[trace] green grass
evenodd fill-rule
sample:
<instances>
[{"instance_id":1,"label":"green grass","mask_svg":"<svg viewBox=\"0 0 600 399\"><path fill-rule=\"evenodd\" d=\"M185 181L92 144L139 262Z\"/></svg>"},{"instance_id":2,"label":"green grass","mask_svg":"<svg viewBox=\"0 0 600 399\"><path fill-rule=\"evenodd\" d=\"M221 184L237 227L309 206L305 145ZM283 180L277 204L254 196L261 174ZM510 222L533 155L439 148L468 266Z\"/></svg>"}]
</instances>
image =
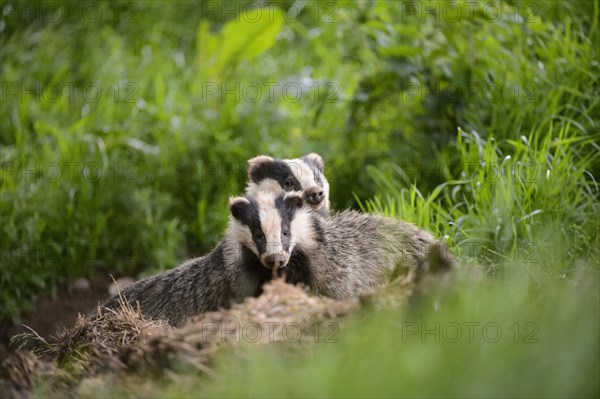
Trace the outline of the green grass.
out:
<instances>
[{"instance_id":1,"label":"green grass","mask_svg":"<svg viewBox=\"0 0 600 399\"><path fill-rule=\"evenodd\" d=\"M596 1L498 2L499 18L490 18L487 2L476 2L471 16L463 12L474 3L458 1L463 18L408 12L410 5L400 1L307 3L297 18L282 17L282 12L295 12L301 4L287 1L271 2L271 22L245 23L253 14L219 14L190 2L171 7L164 2L94 3L103 18L86 20L69 2L2 3L0 42L0 245L0 320L17 321L41 296L51 295L79 276L114 273L143 275L163 270L211 249L220 238L227 219L227 197L244 191L246 160L260 153L292 158L314 150L324 156L335 208L357 207L408 220L447 239L464 267L451 294L431 293L438 303L396 312L364 311L339 330L339 344L317 344L305 353L290 355L286 349L248 347L246 352L223 355L214 380L188 375L187 382L168 383L149 395L176 396L194 392L207 396L594 396L598 395L599 207L598 177L600 172L598 28L600 4ZM500 342L436 342L413 337L402 343L402 322L431 324L498 322L503 332ZM537 325L537 343L512 342L513 323ZM287 82L297 84L304 94L293 102L281 90ZM58 7L71 18L48 19L42 12ZM420 8L441 8L441 1L417 2ZM255 102L250 90L257 85L265 90ZM235 94L206 91L233 87ZM485 269L483 281L468 278ZM230 3L240 12L247 2ZM18 12L28 5L34 12Z\"/></svg>"},{"instance_id":2,"label":"green grass","mask_svg":"<svg viewBox=\"0 0 600 399\"><path fill-rule=\"evenodd\" d=\"M222 358L218 365L216 379L203 383L194 382L188 386L174 385L167 391L167 396L246 397L593 397L599 392L597 355L598 349L597 302L598 274L580 276L566 284L564 280L544 284L543 289L519 265L504 277L476 285L466 279L459 282L454 293L443 299L437 310L428 302L416 313L374 312L365 314L345 324L337 335L338 343L319 343L309 351L291 356L283 350L249 346L240 353ZM595 303L581 307L582 299Z\"/></svg>"},{"instance_id":3,"label":"green grass","mask_svg":"<svg viewBox=\"0 0 600 399\"><path fill-rule=\"evenodd\" d=\"M375 211L410 221L436 232L438 236L446 236L464 262L471 262L475 259L487 263L502 263L507 261L542 262L547 273L563 273L574 269L570 265L579 258L598 259L598 227L600 223L598 195L599 186L589 169L600 160L600 153L595 143L599 137L569 137L570 128L566 127L555 137L551 134L534 134L503 142L508 150L502 150L494 139L483 140L476 132L466 133L460 129L455 148L458 153L458 175L453 176L448 167L448 180L426 196L407 180L407 172L400 167L396 167L396 176L388 177L376 168L370 169L370 173L380 188L380 194L363 204L357 197L363 211Z\"/></svg>"}]
</instances>

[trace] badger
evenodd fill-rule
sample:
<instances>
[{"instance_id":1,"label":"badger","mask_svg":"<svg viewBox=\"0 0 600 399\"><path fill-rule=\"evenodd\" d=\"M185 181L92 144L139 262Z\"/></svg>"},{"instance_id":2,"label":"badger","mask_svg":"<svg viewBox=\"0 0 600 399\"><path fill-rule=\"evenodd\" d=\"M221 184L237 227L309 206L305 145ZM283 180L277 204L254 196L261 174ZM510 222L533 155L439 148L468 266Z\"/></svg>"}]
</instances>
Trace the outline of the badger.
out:
<instances>
[{"instance_id":1,"label":"badger","mask_svg":"<svg viewBox=\"0 0 600 399\"><path fill-rule=\"evenodd\" d=\"M262 155L253 158L248 161L248 182L246 194L255 195L259 192L303 191L303 200L315 211L324 216L329 215L330 208L329 195L329 184L324 174L324 162L321 156L315 153L310 153L299 158L293 159L275 159L268 156Z\"/></svg>"},{"instance_id":2,"label":"badger","mask_svg":"<svg viewBox=\"0 0 600 399\"><path fill-rule=\"evenodd\" d=\"M180 326L187 318L209 311L227 308L249 296L259 296L262 291L262 285L273 277L273 272L287 264L296 244L292 237L299 236L308 229L304 226L309 220L307 216L313 211L304 206L302 195L298 194L290 195L258 192L258 194L229 198L229 222L223 239L214 250L204 256L188 260L175 268L137 282L100 304L100 308L116 309L122 304L121 297L134 307L138 306L143 315L149 318L167 320L172 326Z\"/></svg>"},{"instance_id":3,"label":"badger","mask_svg":"<svg viewBox=\"0 0 600 399\"><path fill-rule=\"evenodd\" d=\"M269 269L260 265L272 261L289 261L289 252L274 253L273 239L267 247L262 248L259 240L255 243L240 234L243 219L248 226L260 226L259 222L263 217L268 228L273 224L267 221L287 202L278 203L279 209L274 203L264 199L263 193L275 193L296 190L303 190L302 198L309 206L305 211L311 210L320 213L324 218L329 212L329 184L324 175L324 163L322 157L314 152L297 159L276 159L262 155L248 160L248 177L247 196L230 198L230 218L225 237L211 252L201 257L190 259L178 267L139 281L125 289L120 295L131 304L137 304L145 316L169 321L173 325L179 325L188 317L219 308L226 308L248 296L260 294L262 284L271 277ZM102 308L116 308L121 304L118 294L101 304ZM272 257L259 259L266 254ZM298 201L296 194L291 201ZM248 219L252 213L254 219ZM297 216L296 221L303 219Z\"/></svg>"},{"instance_id":4,"label":"badger","mask_svg":"<svg viewBox=\"0 0 600 399\"><path fill-rule=\"evenodd\" d=\"M243 243L251 252L260 257L266 247L283 248L283 251L267 252L275 255L261 260L261 264L270 269L269 275L278 276L284 275L287 283L306 285L315 294L338 299L352 298L374 293L395 275L402 274L409 281L418 280L424 273L450 270L453 266L453 261L445 245L439 242L434 236L410 223L373 214L363 214L350 210L339 212L326 217L305 204L305 192L274 193L269 191L260 193L259 207L253 205L253 198L248 196L248 202L239 202L231 230L237 242ZM269 215L255 215L257 208Z\"/></svg>"},{"instance_id":5,"label":"badger","mask_svg":"<svg viewBox=\"0 0 600 399\"><path fill-rule=\"evenodd\" d=\"M293 232L294 250L285 269L285 278L288 283L296 284L301 283L309 287L314 294L340 299L351 298L371 294L386 284L392 276L403 275L405 282L415 282L428 273L450 271L455 265L448 248L431 234L409 223L375 214L364 214L351 210L347 210L324 217L317 213L307 212L300 208L294 213L286 213L294 218L299 217L299 222L291 221L297 227ZM302 193L288 193L287 198L295 197L302 198Z\"/></svg>"}]
</instances>

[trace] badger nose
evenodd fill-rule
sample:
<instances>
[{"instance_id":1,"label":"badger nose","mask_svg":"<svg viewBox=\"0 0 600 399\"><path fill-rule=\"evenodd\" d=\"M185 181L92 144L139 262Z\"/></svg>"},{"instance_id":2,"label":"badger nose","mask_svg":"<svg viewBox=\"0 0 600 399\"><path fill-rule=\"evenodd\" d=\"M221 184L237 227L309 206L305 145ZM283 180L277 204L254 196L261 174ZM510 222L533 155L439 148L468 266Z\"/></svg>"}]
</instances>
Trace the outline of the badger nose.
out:
<instances>
[{"instance_id":1,"label":"badger nose","mask_svg":"<svg viewBox=\"0 0 600 399\"><path fill-rule=\"evenodd\" d=\"M278 269L284 267L285 260L282 254L273 254L266 257L266 261L267 265L271 268L276 268Z\"/></svg>"},{"instance_id":2,"label":"badger nose","mask_svg":"<svg viewBox=\"0 0 600 399\"><path fill-rule=\"evenodd\" d=\"M324 194L323 190L319 187L318 186L315 186L308 188L305 192L307 202L312 205L317 205L321 203L324 199Z\"/></svg>"}]
</instances>

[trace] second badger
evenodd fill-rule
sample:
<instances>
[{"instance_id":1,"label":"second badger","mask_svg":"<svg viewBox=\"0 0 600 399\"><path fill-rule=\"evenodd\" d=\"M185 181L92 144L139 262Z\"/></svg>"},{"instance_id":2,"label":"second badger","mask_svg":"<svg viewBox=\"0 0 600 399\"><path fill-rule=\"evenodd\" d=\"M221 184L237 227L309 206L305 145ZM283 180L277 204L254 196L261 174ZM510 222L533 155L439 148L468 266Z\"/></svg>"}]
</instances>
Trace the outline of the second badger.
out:
<instances>
[{"instance_id":1,"label":"second badger","mask_svg":"<svg viewBox=\"0 0 600 399\"><path fill-rule=\"evenodd\" d=\"M324 174L324 161L318 153L310 153L299 158L293 159L275 159L269 156L261 155L248 160L248 182L246 193L252 195L262 192L303 191L303 199L314 211L318 212L323 216L329 216L329 184Z\"/></svg>"}]
</instances>

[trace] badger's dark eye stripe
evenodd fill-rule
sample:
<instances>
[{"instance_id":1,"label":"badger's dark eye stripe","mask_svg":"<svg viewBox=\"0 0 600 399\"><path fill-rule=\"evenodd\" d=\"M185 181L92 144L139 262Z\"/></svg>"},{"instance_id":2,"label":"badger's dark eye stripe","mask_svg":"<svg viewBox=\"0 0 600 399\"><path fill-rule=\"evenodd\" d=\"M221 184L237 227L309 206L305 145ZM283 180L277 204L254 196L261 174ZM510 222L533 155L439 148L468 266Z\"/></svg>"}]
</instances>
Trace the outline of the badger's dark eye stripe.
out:
<instances>
[{"instance_id":1,"label":"badger's dark eye stripe","mask_svg":"<svg viewBox=\"0 0 600 399\"><path fill-rule=\"evenodd\" d=\"M289 249L292 237L291 230L291 223L294 218L297 208L285 201L285 195L287 194L282 193L276 197L275 202L275 206L278 212L281 219L282 239L282 244L285 250Z\"/></svg>"},{"instance_id":2,"label":"badger's dark eye stripe","mask_svg":"<svg viewBox=\"0 0 600 399\"><path fill-rule=\"evenodd\" d=\"M298 191L302 190L301 184L294 175L291 167L285 162L281 160L275 160L272 162L266 162L251 170L250 175L251 180L256 183L269 178L278 182L281 187L288 191Z\"/></svg>"},{"instance_id":3,"label":"badger's dark eye stripe","mask_svg":"<svg viewBox=\"0 0 600 399\"><path fill-rule=\"evenodd\" d=\"M257 201L251 197L247 197L249 203L244 205L244 211L239 213L236 217L239 219L242 224L248 226L252 234L253 239L259 253L264 253L266 249L266 242L262 229L259 211L259 207Z\"/></svg>"}]
</instances>

